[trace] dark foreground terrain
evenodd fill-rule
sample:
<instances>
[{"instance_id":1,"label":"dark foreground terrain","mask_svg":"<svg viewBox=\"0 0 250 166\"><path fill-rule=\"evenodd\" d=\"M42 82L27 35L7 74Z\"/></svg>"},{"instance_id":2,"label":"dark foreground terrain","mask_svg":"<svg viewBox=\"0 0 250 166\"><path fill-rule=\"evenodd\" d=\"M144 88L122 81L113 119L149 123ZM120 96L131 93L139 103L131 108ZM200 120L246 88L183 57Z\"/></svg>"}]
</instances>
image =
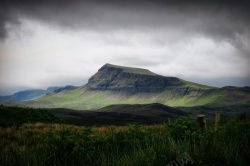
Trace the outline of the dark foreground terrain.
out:
<instances>
[{"instance_id":1,"label":"dark foreground terrain","mask_svg":"<svg viewBox=\"0 0 250 166\"><path fill-rule=\"evenodd\" d=\"M170 107L160 104L154 103L156 104L134 105L113 105L105 107L100 109L94 110L89 110L81 111L61 108L49 109L53 113L67 123L77 125L125 125L133 122L145 124L153 124L166 122L170 119L176 119L187 114L183 111Z\"/></svg>"},{"instance_id":2,"label":"dark foreground terrain","mask_svg":"<svg viewBox=\"0 0 250 166\"><path fill-rule=\"evenodd\" d=\"M58 115L66 122L71 123L92 125L96 120L101 125L105 124L105 126L77 126L65 124L48 110L44 109L23 108L17 107L0 107L0 147L1 151L0 156L0 166L27 165L39 166L48 165L70 165L107 166L111 165L116 166L153 166L180 165L184 166L189 165L223 165L246 166L250 165L249 157L250 155L249 143L250 133L250 120L245 113L236 118L223 119L216 129L213 121L208 121L207 125L207 129L205 133L201 133L195 121L189 115L181 116L185 113L179 110L157 104L150 105L119 105L107 107L90 113L90 111L78 111L63 109L55 109L51 111ZM133 121L133 118L139 122L150 122L155 123L160 116L162 121L166 118L175 119L166 121L160 124L149 124L127 123ZM157 114L150 119L143 119L142 117L150 117L151 111ZM119 113L113 111L118 109L122 112ZM119 121L124 126L119 126ZM196 111L203 111L197 108Z\"/></svg>"},{"instance_id":3,"label":"dark foreground terrain","mask_svg":"<svg viewBox=\"0 0 250 166\"><path fill-rule=\"evenodd\" d=\"M167 122L168 120L180 118L181 117L188 113L190 114L192 119L195 119L197 115L201 114L205 115L207 120L214 120L215 113L216 111L220 112L222 119L234 118L235 117L250 116L250 105L238 105L222 107L210 107L206 106L188 107L179 107L175 108L156 103L152 104L140 104L132 105L128 104L114 105L108 106L100 109L94 110L87 110L83 111L67 109L62 108L50 109L49 110L62 119L66 123L76 125L123 125L134 122L144 124L157 124Z\"/></svg>"},{"instance_id":4,"label":"dark foreground terrain","mask_svg":"<svg viewBox=\"0 0 250 166\"><path fill-rule=\"evenodd\" d=\"M38 122L51 123L63 123L80 126L89 126L96 125L94 126L111 125L126 125L130 123L149 124L159 124L173 120L177 119L187 114L190 114L192 119L196 119L196 116L200 114L204 114L207 120L213 121L216 111L220 112L222 120L232 118L250 117L250 105L239 105L223 107L209 107L205 106L193 107L171 107L156 103L151 104L139 104L133 105L127 104L115 105L111 105L100 109L94 110L75 110L63 108L45 109L41 109L17 107L12 107L0 106L0 126L5 126L20 125L26 123L34 123Z\"/></svg>"},{"instance_id":5,"label":"dark foreground terrain","mask_svg":"<svg viewBox=\"0 0 250 166\"><path fill-rule=\"evenodd\" d=\"M1 150L0 157L0 165L6 166L21 165L43 166L52 165L58 166L63 165L70 165L107 166L165 166L174 162L179 166L194 165L219 165L248 166L250 163L249 159L250 153L249 147L250 129L250 121L246 119L240 120L231 119L220 124L216 131L213 124L208 124L208 128L205 133L201 133L198 129L195 122L186 116L175 121L159 125L146 125L130 124L125 126L79 127L69 125L37 123L33 124L24 124L20 126L4 127L0 127L0 146Z\"/></svg>"}]
</instances>

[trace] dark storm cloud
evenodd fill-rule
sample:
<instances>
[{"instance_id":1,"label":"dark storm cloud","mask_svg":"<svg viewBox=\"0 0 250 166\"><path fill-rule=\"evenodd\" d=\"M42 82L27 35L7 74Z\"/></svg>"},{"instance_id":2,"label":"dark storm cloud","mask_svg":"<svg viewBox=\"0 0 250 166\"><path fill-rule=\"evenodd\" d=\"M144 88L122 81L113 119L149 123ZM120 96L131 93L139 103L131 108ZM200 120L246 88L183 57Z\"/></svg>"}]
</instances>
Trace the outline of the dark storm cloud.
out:
<instances>
[{"instance_id":1,"label":"dark storm cloud","mask_svg":"<svg viewBox=\"0 0 250 166\"><path fill-rule=\"evenodd\" d=\"M59 84L69 84L68 80L78 79L79 85L83 76L85 80L106 62L127 66L147 68L154 72L165 75L177 76L192 81L196 80L201 83L220 86L232 84L239 85L249 85L250 79L250 36L250 5L244 1L215 1L202 0L196 1L182 0L96 0L0 0L0 79L0 93L2 88L11 89L20 87L42 87ZM29 75L29 79L23 79L22 75ZM23 41L18 39L23 37ZM86 66L82 70L81 66Z\"/></svg>"},{"instance_id":2,"label":"dark storm cloud","mask_svg":"<svg viewBox=\"0 0 250 166\"><path fill-rule=\"evenodd\" d=\"M108 30L130 28L148 28L148 30L166 28L179 28L185 31L198 32L207 35L212 36L217 40L227 39L232 43L236 41L237 35L242 34L249 30L250 11L248 3L225 1L183 1L155 0L157 1L141 0L132 1L126 0L118 0L114 1L110 0L103 1L93 0L5 0L0 2L1 3L0 18L0 37L6 37L7 35L8 29L6 29L6 24L10 24L17 23L22 17L41 21L60 28L68 28L81 29L83 28L101 30Z\"/></svg>"},{"instance_id":3,"label":"dark storm cloud","mask_svg":"<svg viewBox=\"0 0 250 166\"><path fill-rule=\"evenodd\" d=\"M128 30L147 31L153 34L157 32L159 36L154 36L152 40L153 44L168 44L169 36L164 35L171 32L173 37L177 40L189 40L190 36L201 35L212 39L219 42L224 41L229 42L240 50L243 56L248 57L250 53L249 49L250 27L250 4L245 2L221 1L182 1L158 0L154 1L146 0L108 0L104 1L98 0L6 0L1 2L0 19L0 38L5 39L9 34L8 24L14 24L16 27L22 18L39 21L51 27L65 30L66 29L75 31L80 30L87 30L103 32L112 32L115 30ZM175 35L172 31L177 31ZM245 42L243 38L247 38ZM246 59L250 62L250 58Z\"/></svg>"},{"instance_id":4,"label":"dark storm cloud","mask_svg":"<svg viewBox=\"0 0 250 166\"><path fill-rule=\"evenodd\" d=\"M44 23L54 28L74 30L80 30L111 31L123 29L147 31L151 33L159 32L162 33L151 42L162 44L169 39L163 35L167 32L177 30L179 34L175 34L178 40L184 40L196 34L211 38L216 41L227 41L239 49L243 55L248 56L250 52L249 50L250 26L250 4L243 1L207 1L159 0L152 1L148 0L96 0L2 0L0 3L0 39L4 39L8 36L8 32L13 29L8 29L8 24L13 24L17 26L22 18L39 21Z\"/></svg>"}]
</instances>

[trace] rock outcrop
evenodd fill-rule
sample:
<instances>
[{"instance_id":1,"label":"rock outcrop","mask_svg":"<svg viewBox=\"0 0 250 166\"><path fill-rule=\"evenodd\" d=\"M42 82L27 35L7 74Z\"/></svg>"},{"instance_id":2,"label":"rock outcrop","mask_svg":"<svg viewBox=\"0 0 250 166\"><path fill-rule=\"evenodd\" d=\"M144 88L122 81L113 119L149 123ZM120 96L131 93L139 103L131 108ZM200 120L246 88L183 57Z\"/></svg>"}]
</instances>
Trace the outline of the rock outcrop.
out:
<instances>
[{"instance_id":1,"label":"rock outcrop","mask_svg":"<svg viewBox=\"0 0 250 166\"><path fill-rule=\"evenodd\" d=\"M178 87L183 87L181 86L185 84L179 79L175 77L166 77L153 73L148 70L144 69L131 68L118 66L107 64L106 64L98 70L98 72L89 79L87 86L88 90L114 91L117 92L117 91L121 92L132 93L156 93L161 92L167 89L177 88Z\"/></svg>"},{"instance_id":2,"label":"rock outcrop","mask_svg":"<svg viewBox=\"0 0 250 166\"><path fill-rule=\"evenodd\" d=\"M68 91L77 89L79 87L71 85L67 85L67 86L59 88L53 91L55 93L59 93L64 91Z\"/></svg>"}]
</instances>

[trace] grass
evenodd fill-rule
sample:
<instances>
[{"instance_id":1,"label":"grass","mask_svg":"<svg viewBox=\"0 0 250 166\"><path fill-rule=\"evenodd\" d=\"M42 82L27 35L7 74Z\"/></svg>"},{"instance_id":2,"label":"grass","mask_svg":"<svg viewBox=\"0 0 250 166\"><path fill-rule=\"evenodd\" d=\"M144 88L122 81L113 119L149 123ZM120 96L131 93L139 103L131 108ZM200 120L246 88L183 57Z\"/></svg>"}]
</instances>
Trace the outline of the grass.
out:
<instances>
[{"instance_id":1,"label":"grass","mask_svg":"<svg viewBox=\"0 0 250 166\"><path fill-rule=\"evenodd\" d=\"M0 128L0 146L1 150L0 157L0 165L68 165L97 165L106 166L110 165L129 166L135 165L150 166L166 165L185 152L189 154L193 160L195 165L249 165L250 149L249 151L250 123L250 119L236 120L234 119L226 121L220 124L219 128L215 132L213 124L208 123L208 131L204 134L200 133L195 123L187 116L172 122L158 125L148 125L130 124L125 126L79 127L60 124L46 124L42 123L30 124L24 124L20 126L4 127Z\"/></svg>"},{"instance_id":2,"label":"grass","mask_svg":"<svg viewBox=\"0 0 250 166\"><path fill-rule=\"evenodd\" d=\"M79 110L88 109L96 109L115 104L139 104L154 103L156 102L171 106L194 106L202 104L206 104L212 101L206 99L197 101L197 98L201 96L201 94L195 94L191 93L190 95L179 97L181 96L177 96L169 91L164 92L159 94L138 94L129 96L125 94L120 93L116 93L101 91L88 91L84 88L78 89L62 94L57 94L49 95L34 101L28 101L24 104L32 107L63 108L67 108Z\"/></svg>"},{"instance_id":3,"label":"grass","mask_svg":"<svg viewBox=\"0 0 250 166\"><path fill-rule=\"evenodd\" d=\"M217 88L215 87L209 86L195 83L180 79L180 81L181 81L185 84L184 87L198 88L203 89L208 89Z\"/></svg>"}]
</instances>

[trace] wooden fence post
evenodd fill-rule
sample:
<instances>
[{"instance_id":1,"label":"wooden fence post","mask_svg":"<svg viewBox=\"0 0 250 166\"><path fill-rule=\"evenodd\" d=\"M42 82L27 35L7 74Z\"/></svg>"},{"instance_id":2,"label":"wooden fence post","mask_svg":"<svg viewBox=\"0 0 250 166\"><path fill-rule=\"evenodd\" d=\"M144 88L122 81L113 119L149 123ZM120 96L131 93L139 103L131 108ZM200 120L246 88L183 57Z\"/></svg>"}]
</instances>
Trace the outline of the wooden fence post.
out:
<instances>
[{"instance_id":1,"label":"wooden fence post","mask_svg":"<svg viewBox=\"0 0 250 166\"><path fill-rule=\"evenodd\" d=\"M203 134L206 130L206 122L205 115L197 115L197 122L200 129Z\"/></svg>"},{"instance_id":2,"label":"wooden fence post","mask_svg":"<svg viewBox=\"0 0 250 166\"><path fill-rule=\"evenodd\" d=\"M215 114L215 130L217 130L218 124L220 121L220 112L216 111Z\"/></svg>"}]
</instances>

